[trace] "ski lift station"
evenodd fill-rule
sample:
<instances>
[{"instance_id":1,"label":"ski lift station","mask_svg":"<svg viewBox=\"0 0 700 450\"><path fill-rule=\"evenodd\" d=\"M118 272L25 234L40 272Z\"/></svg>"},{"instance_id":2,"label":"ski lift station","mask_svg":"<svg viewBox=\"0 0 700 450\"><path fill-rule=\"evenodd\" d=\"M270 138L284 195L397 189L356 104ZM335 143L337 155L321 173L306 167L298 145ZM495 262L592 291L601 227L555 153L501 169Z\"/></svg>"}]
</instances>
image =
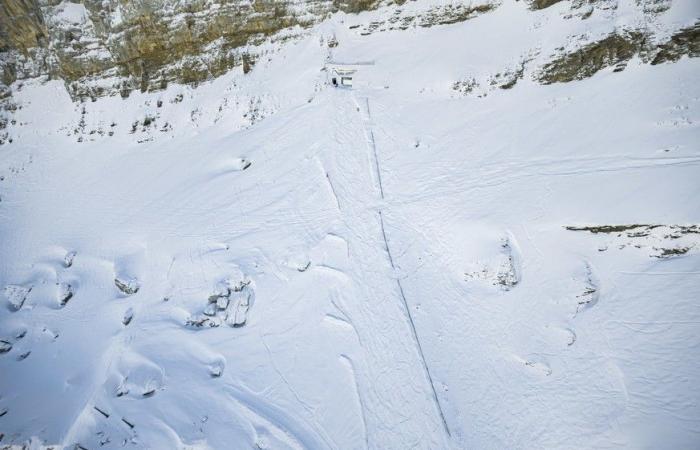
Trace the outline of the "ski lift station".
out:
<instances>
[{"instance_id":1,"label":"ski lift station","mask_svg":"<svg viewBox=\"0 0 700 450\"><path fill-rule=\"evenodd\" d=\"M373 61L367 61L365 62L354 62L350 63L334 62L330 62L326 64L326 71L328 78L328 83L335 87L352 88L355 83L356 84L358 74L363 66L375 65Z\"/></svg>"},{"instance_id":2,"label":"ski lift station","mask_svg":"<svg viewBox=\"0 0 700 450\"><path fill-rule=\"evenodd\" d=\"M348 68L342 68L336 67L331 70L331 83L333 86L344 87L352 87L353 83L353 77L357 70Z\"/></svg>"}]
</instances>

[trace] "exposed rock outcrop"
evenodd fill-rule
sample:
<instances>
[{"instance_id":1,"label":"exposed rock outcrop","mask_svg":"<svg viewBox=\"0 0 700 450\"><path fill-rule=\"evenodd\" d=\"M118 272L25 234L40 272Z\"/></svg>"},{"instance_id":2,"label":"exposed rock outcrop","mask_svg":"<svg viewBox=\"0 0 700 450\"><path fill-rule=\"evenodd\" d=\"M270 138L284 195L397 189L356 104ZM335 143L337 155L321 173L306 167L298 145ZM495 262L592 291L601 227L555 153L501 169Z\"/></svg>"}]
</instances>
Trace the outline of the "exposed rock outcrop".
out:
<instances>
[{"instance_id":1,"label":"exposed rock outcrop","mask_svg":"<svg viewBox=\"0 0 700 450\"><path fill-rule=\"evenodd\" d=\"M586 45L572 52L560 56L543 66L538 78L544 84L549 84L557 82L566 82L588 78L603 68L618 65L623 69L623 64L639 53L644 44L646 37L643 33L635 31L624 31L611 34L600 40Z\"/></svg>"},{"instance_id":2,"label":"exposed rock outcrop","mask_svg":"<svg viewBox=\"0 0 700 450\"><path fill-rule=\"evenodd\" d=\"M700 56L700 22L696 22L694 25L680 30L672 36L665 42L659 45L651 52L646 56L649 60L650 64L654 65L666 62L674 62L680 59L684 55L691 57L696 57Z\"/></svg>"},{"instance_id":3,"label":"exposed rock outcrop","mask_svg":"<svg viewBox=\"0 0 700 450\"><path fill-rule=\"evenodd\" d=\"M64 80L73 98L95 97L118 92L125 96L135 89L143 91L165 88L169 82L196 83L218 76L236 66L242 66L245 73L252 70L255 59L250 47L283 30L310 26L335 11L359 12L379 6L380 0L313 0L308 2L297 0L200 0L189 2L170 0L83 0L79 3L53 0L4 0L0 5L0 70L2 84L8 85L16 80L41 76ZM290 36L280 35L279 40Z\"/></svg>"},{"instance_id":4,"label":"exposed rock outcrop","mask_svg":"<svg viewBox=\"0 0 700 450\"><path fill-rule=\"evenodd\" d=\"M700 56L700 22L696 22L693 26L681 29L666 39L655 42L645 30L621 31L613 33L597 41L585 45L571 52L556 57L543 66L537 77L542 84L549 84L559 82L566 82L588 78L600 70L609 67L615 67L614 71L620 71L624 69L627 62L637 55L644 62L654 65L666 62L675 62L683 56L694 57Z\"/></svg>"}]
</instances>

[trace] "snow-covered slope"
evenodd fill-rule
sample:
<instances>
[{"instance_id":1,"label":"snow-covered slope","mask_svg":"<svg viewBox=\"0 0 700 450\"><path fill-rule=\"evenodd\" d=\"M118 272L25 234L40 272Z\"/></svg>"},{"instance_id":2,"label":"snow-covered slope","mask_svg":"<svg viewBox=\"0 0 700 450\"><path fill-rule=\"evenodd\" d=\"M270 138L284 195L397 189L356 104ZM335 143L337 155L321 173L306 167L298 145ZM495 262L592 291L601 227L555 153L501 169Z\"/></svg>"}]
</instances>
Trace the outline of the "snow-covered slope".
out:
<instances>
[{"instance_id":1,"label":"snow-covered slope","mask_svg":"<svg viewBox=\"0 0 700 450\"><path fill-rule=\"evenodd\" d=\"M463 22L391 29L390 23L419 23L442 2L406 3L396 19L395 7L353 15L337 14L290 43L270 49L270 56L247 75L234 71L199 87L171 86L165 91L72 104L61 82L27 82L14 93L14 143L0 147L0 444L89 448L372 448L376 449L695 448L700 441L700 234L699 63L696 57L652 65L640 50L580 80L545 85L538 81L544 65L560 52L580 48L622 29L654 29L657 41L695 23L700 11L694 1L676 1L660 15L642 14L636 2L596 3L587 18L574 17L568 1L534 12L521 2L510 2ZM359 67L352 91L327 85L326 59L343 62L373 61Z\"/></svg>"}]
</instances>

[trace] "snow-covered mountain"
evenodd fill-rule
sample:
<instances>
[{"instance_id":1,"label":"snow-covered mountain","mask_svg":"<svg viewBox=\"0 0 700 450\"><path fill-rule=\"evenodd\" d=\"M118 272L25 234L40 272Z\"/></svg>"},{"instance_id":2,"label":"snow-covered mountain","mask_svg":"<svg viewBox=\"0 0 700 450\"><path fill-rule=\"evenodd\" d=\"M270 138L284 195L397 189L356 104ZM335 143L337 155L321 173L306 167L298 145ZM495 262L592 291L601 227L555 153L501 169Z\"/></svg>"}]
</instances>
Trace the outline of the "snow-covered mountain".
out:
<instances>
[{"instance_id":1,"label":"snow-covered mountain","mask_svg":"<svg viewBox=\"0 0 700 450\"><path fill-rule=\"evenodd\" d=\"M0 444L10 448L381 449L697 448L700 440L700 244L700 4L693 0L503 1L314 2L122 1L7 0L0 5L0 106ZM353 71L352 88L332 86L333 72Z\"/></svg>"}]
</instances>

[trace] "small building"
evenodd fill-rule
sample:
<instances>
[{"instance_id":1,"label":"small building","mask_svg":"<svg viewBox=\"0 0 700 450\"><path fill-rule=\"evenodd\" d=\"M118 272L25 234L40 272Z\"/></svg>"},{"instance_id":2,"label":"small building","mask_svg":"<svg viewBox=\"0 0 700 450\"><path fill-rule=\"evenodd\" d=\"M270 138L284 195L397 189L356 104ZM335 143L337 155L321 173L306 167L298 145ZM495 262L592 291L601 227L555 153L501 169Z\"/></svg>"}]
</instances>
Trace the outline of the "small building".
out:
<instances>
[{"instance_id":1,"label":"small building","mask_svg":"<svg viewBox=\"0 0 700 450\"><path fill-rule=\"evenodd\" d=\"M365 66L374 65L374 61L346 62L328 61L325 66L326 73L328 78L327 82L335 87L351 88L356 85L358 72Z\"/></svg>"},{"instance_id":2,"label":"small building","mask_svg":"<svg viewBox=\"0 0 700 450\"><path fill-rule=\"evenodd\" d=\"M331 80L331 84L335 87L346 87L351 88L353 85L353 76L357 71L356 69L348 68L333 67L330 72Z\"/></svg>"}]
</instances>

